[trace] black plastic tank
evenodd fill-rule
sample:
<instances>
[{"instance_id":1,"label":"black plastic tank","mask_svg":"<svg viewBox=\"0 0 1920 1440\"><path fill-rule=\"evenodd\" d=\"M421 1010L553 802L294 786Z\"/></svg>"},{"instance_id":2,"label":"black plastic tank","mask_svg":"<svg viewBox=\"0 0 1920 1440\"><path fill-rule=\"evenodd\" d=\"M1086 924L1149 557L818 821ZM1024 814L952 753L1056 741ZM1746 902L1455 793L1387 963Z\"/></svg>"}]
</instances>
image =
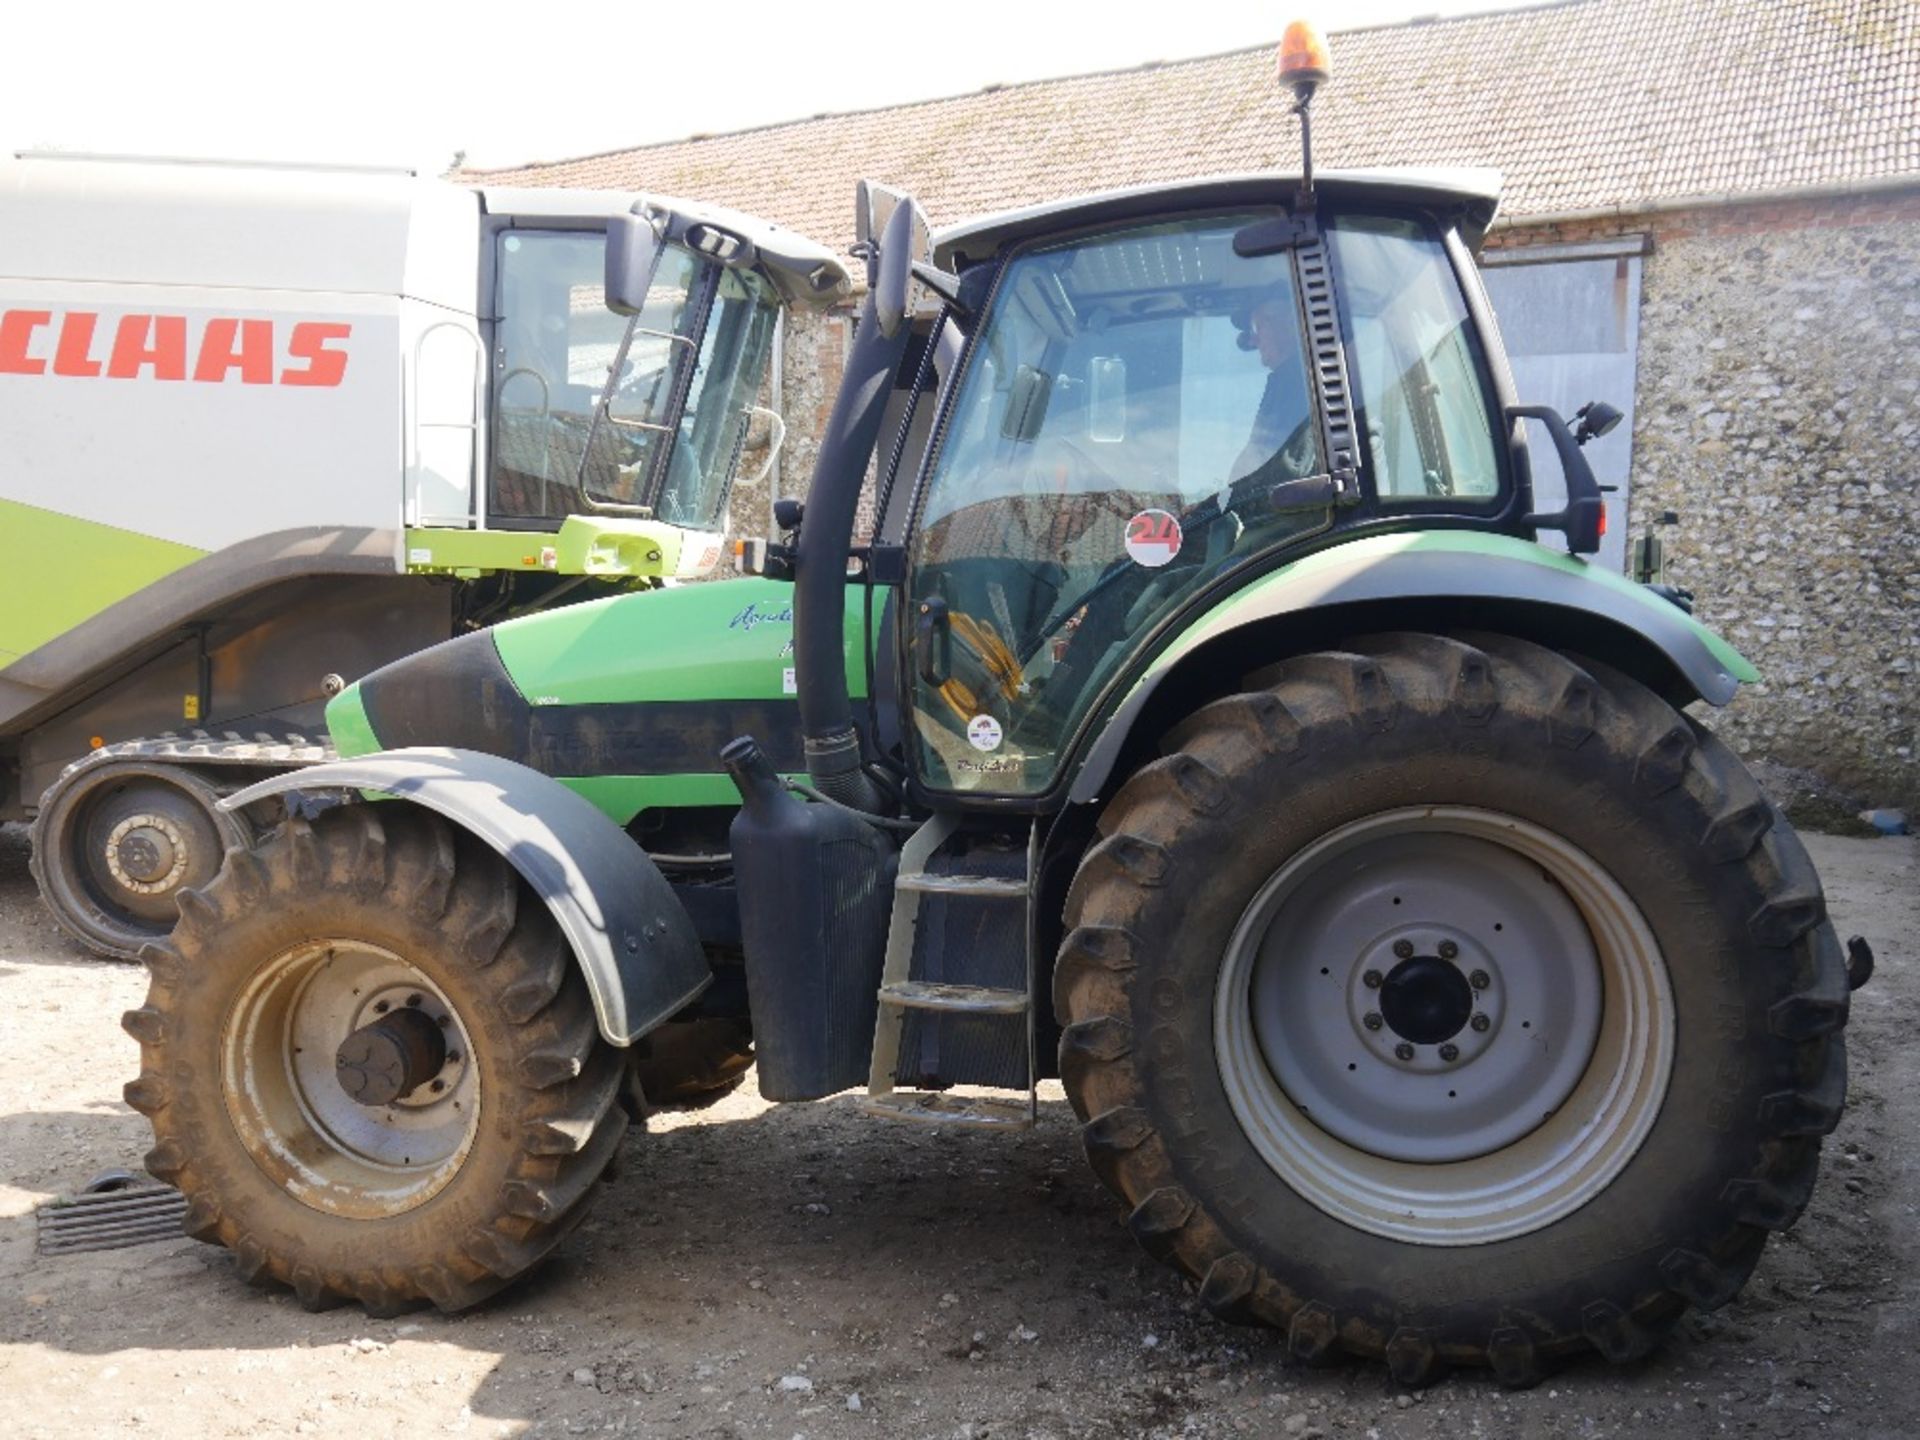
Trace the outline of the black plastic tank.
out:
<instances>
[{"instance_id":1,"label":"black plastic tank","mask_svg":"<svg viewBox=\"0 0 1920 1440\"><path fill-rule=\"evenodd\" d=\"M755 741L744 736L724 747L722 758L743 799L730 830L760 1091L775 1101L813 1100L864 1082L868 1074L897 859L890 837L845 809L802 800L787 791Z\"/></svg>"}]
</instances>

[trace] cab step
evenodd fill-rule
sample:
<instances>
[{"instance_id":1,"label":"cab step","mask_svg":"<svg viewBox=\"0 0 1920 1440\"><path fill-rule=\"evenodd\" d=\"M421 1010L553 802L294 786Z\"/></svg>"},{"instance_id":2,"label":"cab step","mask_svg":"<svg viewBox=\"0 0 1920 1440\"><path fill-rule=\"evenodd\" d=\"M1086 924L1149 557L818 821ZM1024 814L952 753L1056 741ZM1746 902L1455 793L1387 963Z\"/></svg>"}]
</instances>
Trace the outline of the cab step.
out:
<instances>
[{"instance_id":1,"label":"cab step","mask_svg":"<svg viewBox=\"0 0 1920 1440\"><path fill-rule=\"evenodd\" d=\"M903 846L896 880L878 1006L868 1091L858 1105L862 1113L915 1123L1007 1130L1031 1128L1038 1120L1035 1010L1030 1000L1035 981L1032 953L1032 896L1039 841L1038 824L1029 829L1025 876L935 873L928 866L959 827L958 816L934 815ZM957 1017L977 1017L992 1025L1015 1025L1026 1059L1026 1094L1020 1099L953 1095L945 1091L894 1088L909 1013L930 1011ZM912 978L913 952L923 904L930 896L951 902L971 899L1018 900L1024 908L1026 986L1016 989Z\"/></svg>"}]
</instances>

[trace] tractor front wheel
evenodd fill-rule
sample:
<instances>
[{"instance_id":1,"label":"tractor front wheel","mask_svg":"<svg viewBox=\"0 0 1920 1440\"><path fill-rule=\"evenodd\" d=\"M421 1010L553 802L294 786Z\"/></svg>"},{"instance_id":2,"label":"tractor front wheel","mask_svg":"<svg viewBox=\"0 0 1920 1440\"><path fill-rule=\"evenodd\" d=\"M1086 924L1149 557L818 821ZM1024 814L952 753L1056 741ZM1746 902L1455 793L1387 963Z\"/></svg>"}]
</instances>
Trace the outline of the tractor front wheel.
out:
<instances>
[{"instance_id":1,"label":"tractor front wheel","mask_svg":"<svg viewBox=\"0 0 1920 1440\"><path fill-rule=\"evenodd\" d=\"M1223 1318L1280 1327L1301 1359L1347 1352L1384 1358L1402 1383L1427 1383L1450 1364L1490 1365L1507 1384L1534 1384L1557 1361L1592 1348L1618 1362L1644 1354L1689 1305L1722 1305L1745 1283L1767 1237L1801 1213L1845 1092L1846 971L1805 849L1728 749L1626 675L1506 636L1390 634L1286 661L1190 717L1111 802L1073 886L1055 981L1063 1078L1094 1167L1123 1200L1140 1242L1200 1281L1202 1301Z\"/></svg>"},{"instance_id":2,"label":"tractor front wheel","mask_svg":"<svg viewBox=\"0 0 1920 1440\"><path fill-rule=\"evenodd\" d=\"M619 1103L624 1060L599 1035L587 988L550 914L498 855L428 813L397 804L357 805L290 822L256 850L234 851L206 889L184 891L172 940L148 947L149 995L122 1023L142 1044L142 1071L125 1096L154 1126L148 1170L187 1196L186 1232L234 1251L245 1279L288 1284L310 1309L355 1300L377 1316L431 1303L450 1311L473 1305L537 1264L580 1219L628 1124Z\"/></svg>"}]
</instances>

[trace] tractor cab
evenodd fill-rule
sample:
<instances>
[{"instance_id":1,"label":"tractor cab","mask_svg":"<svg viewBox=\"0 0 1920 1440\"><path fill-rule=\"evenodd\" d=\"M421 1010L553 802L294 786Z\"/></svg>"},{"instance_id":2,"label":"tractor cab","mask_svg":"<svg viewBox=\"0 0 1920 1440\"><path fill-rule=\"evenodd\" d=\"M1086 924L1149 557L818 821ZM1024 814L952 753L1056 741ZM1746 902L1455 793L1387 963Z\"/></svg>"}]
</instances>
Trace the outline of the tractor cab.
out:
<instances>
[{"instance_id":1,"label":"tractor cab","mask_svg":"<svg viewBox=\"0 0 1920 1440\"><path fill-rule=\"evenodd\" d=\"M1522 532L1527 503L1525 443L1504 412L1514 399L1470 256L1497 204L1498 178L1485 172L1363 172L1321 176L1304 205L1297 176L1242 176L1104 195L987 219L939 236L937 255L979 307L949 306L938 322L961 357L936 398L935 443L914 485L907 560L914 769L928 790L1031 797L1052 789L1084 721L1170 630L1273 564L1357 532L1443 525Z\"/></svg>"}]
</instances>

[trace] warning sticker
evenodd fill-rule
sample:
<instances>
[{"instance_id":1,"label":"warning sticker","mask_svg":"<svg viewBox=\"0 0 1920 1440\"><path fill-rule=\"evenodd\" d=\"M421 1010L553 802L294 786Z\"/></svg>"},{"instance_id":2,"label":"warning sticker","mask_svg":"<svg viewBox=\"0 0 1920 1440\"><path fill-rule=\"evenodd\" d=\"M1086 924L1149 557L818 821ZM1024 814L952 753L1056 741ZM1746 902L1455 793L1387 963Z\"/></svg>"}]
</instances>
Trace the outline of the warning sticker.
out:
<instances>
[{"instance_id":1,"label":"warning sticker","mask_svg":"<svg viewBox=\"0 0 1920 1440\"><path fill-rule=\"evenodd\" d=\"M972 718L967 727L968 740L978 751L991 752L998 749L1003 740L1003 731L999 722L990 714L980 714Z\"/></svg>"},{"instance_id":2,"label":"warning sticker","mask_svg":"<svg viewBox=\"0 0 1920 1440\"><path fill-rule=\"evenodd\" d=\"M784 667L782 674L782 694L797 695L797 674L796 667Z\"/></svg>"},{"instance_id":3,"label":"warning sticker","mask_svg":"<svg viewBox=\"0 0 1920 1440\"><path fill-rule=\"evenodd\" d=\"M1162 509L1148 509L1135 514L1128 522L1125 547L1130 558L1144 567L1158 568L1167 564L1177 555L1182 545L1183 535L1179 520L1172 514Z\"/></svg>"}]
</instances>

